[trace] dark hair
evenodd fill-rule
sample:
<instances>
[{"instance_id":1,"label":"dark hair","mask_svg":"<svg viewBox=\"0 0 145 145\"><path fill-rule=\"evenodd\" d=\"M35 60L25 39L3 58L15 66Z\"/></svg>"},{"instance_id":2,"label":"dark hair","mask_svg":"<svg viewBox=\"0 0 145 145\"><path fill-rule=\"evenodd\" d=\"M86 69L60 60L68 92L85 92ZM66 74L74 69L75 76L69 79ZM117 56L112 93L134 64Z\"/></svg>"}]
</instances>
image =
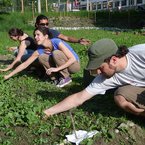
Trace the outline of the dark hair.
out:
<instances>
[{"instance_id":1,"label":"dark hair","mask_svg":"<svg viewBox=\"0 0 145 145\"><path fill-rule=\"evenodd\" d=\"M50 28L42 27L44 26L40 26L36 28L35 29L33 33L34 37L35 35L35 31L39 30L43 35L48 35L50 39L52 38L52 34L49 29Z\"/></svg>"},{"instance_id":2,"label":"dark hair","mask_svg":"<svg viewBox=\"0 0 145 145\"><path fill-rule=\"evenodd\" d=\"M120 58L126 55L129 51L127 47L128 46L122 45L120 46L119 46L117 51L115 55L116 56Z\"/></svg>"},{"instance_id":3,"label":"dark hair","mask_svg":"<svg viewBox=\"0 0 145 145\"><path fill-rule=\"evenodd\" d=\"M120 46L119 46L117 51L115 55L114 53L113 55L105 59L104 62L105 62L109 63L111 58L112 58L112 56L115 56L119 58L124 57L129 51L127 47L128 46L122 45Z\"/></svg>"},{"instance_id":4,"label":"dark hair","mask_svg":"<svg viewBox=\"0 0 145 145\"><path fill-rule=\"evenodd\" d=\"M8 32L9 35L12 36L23 36L24 32L20 29L16 28L11 28Z\"/></svg>"},{"instance_id":5,"label":"dark hair","mask_svg":"<svg viewBox=\"0 0 145 145\"><path fill-rule=\"evenodd\" d=\"M38 25L39 24L41 20L45 19L48 20L48 17L44 15L40 14L42 15L38 15L36 19L35 25L36 28L37 26L36 25Z\"/></svg>"}]
</instances>

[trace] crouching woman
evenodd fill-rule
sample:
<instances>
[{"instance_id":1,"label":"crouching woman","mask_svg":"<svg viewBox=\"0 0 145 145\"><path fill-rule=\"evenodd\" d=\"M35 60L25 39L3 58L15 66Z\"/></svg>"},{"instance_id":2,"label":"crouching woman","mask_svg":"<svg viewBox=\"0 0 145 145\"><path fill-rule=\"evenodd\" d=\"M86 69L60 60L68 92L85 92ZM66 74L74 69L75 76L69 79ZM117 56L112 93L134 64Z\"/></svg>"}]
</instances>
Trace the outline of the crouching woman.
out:
<instances>
[{"instance_id":1,"label":"crouching woman","mask_svg":"<svg viewBox=\"0 0 145 145\"><path fill-rule=\"evenodd\" d=\"M75 73L79 71L80 69L80 65L79 58L75 51L72 49L70 45L60 39L56 38L50 39L51 37L51 33L50 33L48 28L42 27L37 27L34 32L35 38L37 44L40 45L45 48L46 49L44 49L40 47L38 49L39 55L40 53L39 60L42 65L43 65L46 70L46 72L57 86L59 87L63 87L68 84L72 81L71 76L72 73Z\"/></svg>"},{"instance_id":2,"label":"crouching woman","mask_svg":"<svg viewBox=\"0 0 145 145\"><path fill-rule=\"evenodd\" d=\"M18 49L17 47L13 50L14 52L15 57L16 57L10 65L7 66L9 67L2 69L0 69L1 72L8 71L13 68L16 68L14 67L22 62L26 61L32 54L36 49L37 51L37 47L35 43L33 38L29 36L20 29L16 28L11 28L8 33L10 38L15 41L18 41L19 43Z\"/></svg>"},{"instance_id":3,"label":"crouching woman","mask_svg":"<svg viewBox=\"0 0 145 145\"><path fill-rule=\"evenodd\" d=\"M11 77L15 74L21 71L27 67L35 60L38 58L40 62L44 67L46 69L46 73L50 76L51 80L59 87L63 87L68 84L72 81L71 76L72 73L75 73L79 71L80 69L80 64L78 55L75 52L71 47L70 45L60 39L56 38L51 39L51 33L50 33L48 28L43 27L39 27L34 30L34 35L36 43L39 45L37 49L32 55L30 58L20 65L12 72L8 75L4 76L5 79L7 79Z\"/></svg>"}]
</instances>

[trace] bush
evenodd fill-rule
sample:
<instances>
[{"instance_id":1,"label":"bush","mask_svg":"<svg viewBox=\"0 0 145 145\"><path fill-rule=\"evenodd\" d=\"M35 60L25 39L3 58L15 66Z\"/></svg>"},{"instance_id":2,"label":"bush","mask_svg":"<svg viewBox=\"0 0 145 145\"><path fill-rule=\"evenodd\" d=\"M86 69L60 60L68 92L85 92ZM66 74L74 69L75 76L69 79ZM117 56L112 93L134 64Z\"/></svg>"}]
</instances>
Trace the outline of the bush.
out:
<instances>
[{"instance_id":1,"label":"bush","mask_svg":"<svg viewBox=\"0 0 145 145\"><path fill-rule=\"evenodd\" d=\"M125 28L133 29L142 28L144 26L145 22L145 16L143 12L135 10L129 10L127 11L112 11L114 12L108 11L102 11L96 12L96 25L102 27L114 27L123 28L127 29Z\"/></svg>"}]
</instances>

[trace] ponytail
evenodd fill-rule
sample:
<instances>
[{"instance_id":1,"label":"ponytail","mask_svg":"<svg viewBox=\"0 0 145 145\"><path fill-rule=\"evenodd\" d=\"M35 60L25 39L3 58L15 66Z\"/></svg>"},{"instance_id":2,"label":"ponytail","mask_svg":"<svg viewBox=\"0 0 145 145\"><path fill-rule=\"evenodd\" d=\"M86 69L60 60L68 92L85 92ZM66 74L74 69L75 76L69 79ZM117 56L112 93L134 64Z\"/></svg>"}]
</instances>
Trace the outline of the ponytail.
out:
<instances>
[{"instance_id":1,"label":"ponytail","mask_svg":"<svg viewBox=\"0 0 145 145\"><path fill-rule=\"evenodd\" d=\"M12 36L23 36L24 32L20 29L16 28L11 28L8 32L9 35Z\"/></svg>"}]
</instances>

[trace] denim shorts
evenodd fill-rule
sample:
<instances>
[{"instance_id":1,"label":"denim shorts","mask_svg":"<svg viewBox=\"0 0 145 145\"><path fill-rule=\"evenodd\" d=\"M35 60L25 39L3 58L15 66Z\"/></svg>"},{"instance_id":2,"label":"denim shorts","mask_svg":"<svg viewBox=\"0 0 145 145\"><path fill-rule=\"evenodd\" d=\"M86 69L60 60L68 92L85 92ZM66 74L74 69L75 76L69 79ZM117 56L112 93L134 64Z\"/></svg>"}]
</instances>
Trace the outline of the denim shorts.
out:
<instances>
[{"instance_id":1,"label":"denim shorts","mask_svg":"<svg viewBox=\"0 0 145 145\"><path fill-rule=\"evenodd\" d=\"M21 59L22 62L26 61L29 57L33 54L34 50L28 49L26 50L25 50L24 54ZM14 52L14 56L16 57L18 53L18 49L17 48Z\"/></svg>"}]
</instances>

